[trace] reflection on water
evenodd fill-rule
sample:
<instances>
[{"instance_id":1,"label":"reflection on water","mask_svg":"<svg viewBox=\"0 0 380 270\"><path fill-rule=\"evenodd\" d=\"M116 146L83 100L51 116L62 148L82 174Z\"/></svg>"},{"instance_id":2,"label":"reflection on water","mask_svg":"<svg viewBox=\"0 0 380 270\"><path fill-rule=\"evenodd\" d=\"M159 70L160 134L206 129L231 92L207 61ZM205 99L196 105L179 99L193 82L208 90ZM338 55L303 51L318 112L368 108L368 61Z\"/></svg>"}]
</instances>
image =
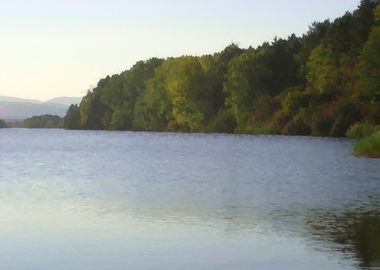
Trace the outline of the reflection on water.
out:
<instances>
[{"instance_id":1,"label":"reflection on water","mask_svg":"<svg viewBox=\"0 0 380 270\"><path fill-rule=\"evenodd\" d=\"M366 267L380 267L380 212L375 211L367 212L349 212L339 213L320 211L314 211L312 219L308 221L307 226L312 234L322 241L330 241L338 244L338 250L346 254L353 254L358 257L361 266Z\"/></svg>"},{"instance_id":2,"label":"reflection on water","mask_svg":"<svg viewBox=\"0 0 380 270\"><path fill-rule=\"evenodd\" d=\"M298 137L146 133L11 129L0 131L0 269L14 270L45 269L65 270L138 269L235 269L283 269L300 270L376 268L379 256L378 215L380 208L380 161L353 157L351 153L352 142L348 140Z\"/></svg>"}]
</instances>

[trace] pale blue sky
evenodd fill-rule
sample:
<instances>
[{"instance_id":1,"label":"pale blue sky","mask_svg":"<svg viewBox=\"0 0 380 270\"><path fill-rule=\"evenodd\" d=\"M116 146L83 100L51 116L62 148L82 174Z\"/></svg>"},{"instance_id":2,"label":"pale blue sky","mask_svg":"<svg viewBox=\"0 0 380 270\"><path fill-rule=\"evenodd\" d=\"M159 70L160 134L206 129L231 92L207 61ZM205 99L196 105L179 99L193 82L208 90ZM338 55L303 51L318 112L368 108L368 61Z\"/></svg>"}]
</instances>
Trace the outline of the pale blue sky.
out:
<instances>
[{"instance_id":1,"label":"pale blue sky","mask_svg":"<svg viewBox=\"0 0 380 270\"><path fill-rule=\"evenodd\" d=\"M101 78L109 74L118 73L128 68L139 60L155 57L179 56L184 54L199 55L219 51L232 42L238 43L241 47L256 46L263 42L272 40L275 36L286 37L292 33L299 35L307 31L309 25L314 21L335 18L358 7L359 0L276 0L269 1L255 0L195 0L189 1L169 0L8 0L0 0L0 95L40 99L46 99L58 96L81 96Z\"/></svg>"}]
</instances>

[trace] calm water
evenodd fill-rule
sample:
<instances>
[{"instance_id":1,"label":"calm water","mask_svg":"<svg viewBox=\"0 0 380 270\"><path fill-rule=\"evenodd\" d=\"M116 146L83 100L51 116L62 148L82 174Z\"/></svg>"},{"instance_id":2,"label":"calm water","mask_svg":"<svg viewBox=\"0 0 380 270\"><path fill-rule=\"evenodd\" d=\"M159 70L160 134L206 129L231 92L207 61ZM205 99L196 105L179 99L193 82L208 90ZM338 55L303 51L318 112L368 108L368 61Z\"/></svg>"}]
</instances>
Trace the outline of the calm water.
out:
<instances>
[{"instance_id":1,"label":"calm water","mask_svg":"<svg viewBox=\"0 0 380 270\"><path fill-rule=\"evenodd\" d=\"M14 270L45 269L71 270L172 269L290 269L376 269L380 262L380 160L357 158L350 155L352 144L350 140L300 137L168 134L146 133L7 129L0 132L0 269Z\"/></svg>"}]
</instances>

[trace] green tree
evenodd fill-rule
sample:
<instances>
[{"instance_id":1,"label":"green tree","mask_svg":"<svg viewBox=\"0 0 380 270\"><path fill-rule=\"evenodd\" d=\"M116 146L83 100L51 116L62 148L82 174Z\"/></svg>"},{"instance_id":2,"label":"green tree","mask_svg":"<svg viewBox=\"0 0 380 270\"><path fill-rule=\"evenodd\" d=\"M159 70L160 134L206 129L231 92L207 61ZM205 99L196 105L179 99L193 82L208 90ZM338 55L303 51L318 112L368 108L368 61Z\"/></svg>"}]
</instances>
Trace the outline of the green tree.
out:
<instances>
[{"instance_id":1,"label":"green tree","mask_svg":"<svg viewBox=\"0 0 380 270\"><path fill-rule=\"evenodd\" d=\"M308 84L309 88L313 92L320 94L324 94L335 95L338 91L336 88L336 76L338 61L333 53L330 45L324 42L319 45L312 51L306 66L307 68L307 73L306 77Z\"/></svg>"},{"instance_id":2,"label":"green tree","mask_svg":"<svg viewBox=\"0 0 380 270\"><path fill-rule=\"evenodd\" d=\"M162 64L163 60L155 58L153 58L146 61L139 61L130 69L118 75L112 76L109 81L102 90L101 97L101 102L109 109L109 118L106 125L107 129L129 130L134 129L133 123L135 116L135 108L137 101L141 95L143 95L146 88L147 81L154 76L154 70Z\"/></svg>"},{"instance_id":3,"label":"green tree","mask_svg":"<svg viewBox=\"0 0 380 270\"><path fill-rule=\"evenodd\" d=\"M360 56L359 71L359 86L361 89L362 97L367 100L374 101L380 101L380 52L380 26L375 26L372 30L366 43L363 48ZM376 17L376 21L380 24L380 4L375 11Z\"/></svg>"},{"instance_id":4,"label":"green tree","mask_svg":"<svg viewBox=\"0 0 380 270\"><path fill-rule=\"evenodd\" d=\"M78 105L74 104L72 104L67 111L67 112L64 118L63 126L65 129L76 130L81 128L80 115L80 110Z\"/></svg>"}]
</instances>

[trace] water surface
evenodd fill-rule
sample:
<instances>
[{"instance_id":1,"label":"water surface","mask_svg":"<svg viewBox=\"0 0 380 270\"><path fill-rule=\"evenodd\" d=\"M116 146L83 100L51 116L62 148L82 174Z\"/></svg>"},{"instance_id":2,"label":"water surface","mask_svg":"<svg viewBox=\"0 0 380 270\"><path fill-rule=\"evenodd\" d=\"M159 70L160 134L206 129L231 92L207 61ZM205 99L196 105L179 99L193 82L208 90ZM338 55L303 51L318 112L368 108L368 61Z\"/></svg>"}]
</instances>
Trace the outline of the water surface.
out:
<instances>
[{"instance_id":1,"label":"water surface","mask_svg":"<svg viewBox=\"0 0 380 270\"><path fill-rule=\"evenodd\" d=\"M273 136L253 136L186 134L7 129L0 131L0 268L12 270L47 269L97 270L104 269L118 270L125 269L292 269L376 269L380 262L380 217L380 160L351 157L352 141L343 139Z\"/></svg>"}]
</instances>

